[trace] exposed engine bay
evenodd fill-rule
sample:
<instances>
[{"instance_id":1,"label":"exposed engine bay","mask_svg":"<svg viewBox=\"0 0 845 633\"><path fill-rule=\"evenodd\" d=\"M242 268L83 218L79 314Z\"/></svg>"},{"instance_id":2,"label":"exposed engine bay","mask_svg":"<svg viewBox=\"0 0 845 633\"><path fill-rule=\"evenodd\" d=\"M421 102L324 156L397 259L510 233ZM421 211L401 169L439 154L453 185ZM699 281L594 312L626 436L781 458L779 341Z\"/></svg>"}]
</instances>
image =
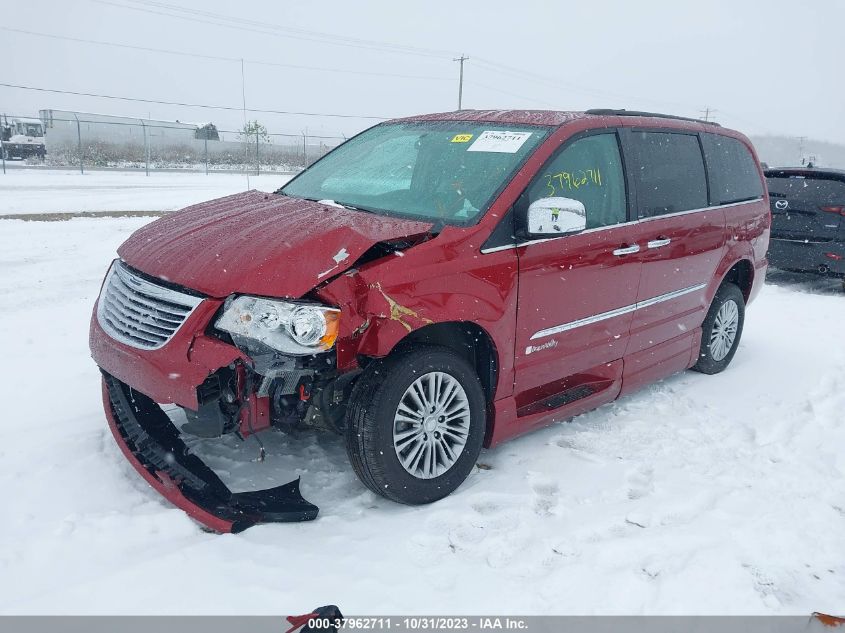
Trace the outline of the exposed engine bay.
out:
<instances>
[{"instance_id":1,"label":"exposed engine bay","mask_svg":"<svg viewBox=\"0 0 845 633\"><path fill-rule=\"evenodd\" d=\"M239 339L233 342L253 361L252 367L241 360L211 373L197 389L199 408L195 411L185 408L187 423L180 428L183 432L203 438L212 438L233 433L245 438L272 426L284 431L313 427L338 432L343 429L345 407L357 372L337 373L335 353L331 351L312 356L287 356L251 340Z\"/></svg>"}]
</instances>

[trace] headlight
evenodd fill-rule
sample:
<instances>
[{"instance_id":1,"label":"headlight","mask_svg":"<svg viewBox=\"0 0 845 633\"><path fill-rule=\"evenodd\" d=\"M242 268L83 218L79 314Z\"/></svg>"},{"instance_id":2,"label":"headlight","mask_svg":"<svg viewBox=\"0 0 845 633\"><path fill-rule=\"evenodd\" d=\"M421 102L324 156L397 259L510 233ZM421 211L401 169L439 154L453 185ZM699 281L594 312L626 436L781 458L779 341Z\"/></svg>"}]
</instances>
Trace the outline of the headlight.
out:
<instances>
[{"instance_id":1,"label":"headlight","mask_svg":"<svg viewBox=\"0 0 845 633\"><path fill-rule=\"evenodd\" d=\"M338 337L340 310L324 306L246 296L240 296L230 301L216 323L216 327L235 336L240 336L255 340L281 352L297 355L307 355L330 349Z\"/></svg>"}]
</instances>

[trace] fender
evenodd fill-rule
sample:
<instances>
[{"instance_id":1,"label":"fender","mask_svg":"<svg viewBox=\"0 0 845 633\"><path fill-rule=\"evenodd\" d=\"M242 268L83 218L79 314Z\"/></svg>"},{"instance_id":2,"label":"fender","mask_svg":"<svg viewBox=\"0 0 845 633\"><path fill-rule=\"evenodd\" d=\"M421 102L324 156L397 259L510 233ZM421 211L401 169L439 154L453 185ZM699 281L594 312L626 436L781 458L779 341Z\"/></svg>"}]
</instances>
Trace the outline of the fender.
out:
<instances>
[{"instance_id":1,"label":"fender","mask_svg":"<svg viewBox=\"0 0 845 633\"><path fill-rule=\"evenodd\" d=\"M513 389L513 332L515 328L518 266L515 251L509 250L481 257L477 255L485 231L479 229L470 233L447 226L438 236L401 253L390 255L357 269L353 268L315 291L316 297L341 308L341 326L337 346L338 369L348 371L358 367L357 356L385 357L410 333L432 324L450 322L472 322L488 333L498 354L499 371L495 391L498 397L510 395Z\"/></svg>"}]
</instances>

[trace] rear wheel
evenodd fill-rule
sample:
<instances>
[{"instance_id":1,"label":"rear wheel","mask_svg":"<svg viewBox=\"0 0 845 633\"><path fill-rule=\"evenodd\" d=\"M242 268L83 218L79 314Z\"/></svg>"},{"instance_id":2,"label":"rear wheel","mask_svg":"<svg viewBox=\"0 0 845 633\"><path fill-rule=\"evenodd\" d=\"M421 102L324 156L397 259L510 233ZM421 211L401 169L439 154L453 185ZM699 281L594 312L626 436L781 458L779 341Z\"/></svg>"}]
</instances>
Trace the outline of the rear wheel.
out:
<instances>
[{"instance_id":1,"label":"rear wheel","mask_svg":"<svg viewBox=\"0 0 845 633\"><path fill-rule=\"evenodd\" d=\"M737 349L741 336L744 322L745 308L744 296L741 291L735 284L726 282L718 289L702 326L702 337L698 360L692 369L707 374L715 374L724 370L730 363Z\"/></svg>"},{"instance_id":2,"label":"rear wheel","mask_svg":"<svg viewBox=\"0 0 845 633\"><path fill-rule=\"evenodd\" d=\"M354 470L363 483L374 492L400 503L421 504L433 502L450 494L466 479L480 452L485 430L485 398L479 379L470 364L448 348L436 346L417 346L373 363L358 381L353 392L347 415L347 451Z\"/></svg>"}]
</instances>

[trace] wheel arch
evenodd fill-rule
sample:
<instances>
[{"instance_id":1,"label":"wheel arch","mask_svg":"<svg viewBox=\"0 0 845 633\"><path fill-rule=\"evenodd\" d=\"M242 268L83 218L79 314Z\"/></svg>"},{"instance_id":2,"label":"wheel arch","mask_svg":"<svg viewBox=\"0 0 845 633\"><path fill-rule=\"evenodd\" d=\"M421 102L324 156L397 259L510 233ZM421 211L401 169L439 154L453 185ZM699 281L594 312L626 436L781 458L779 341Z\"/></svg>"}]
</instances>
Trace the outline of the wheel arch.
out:
<instances>
[{"instance_id":1,"label":"wheel arch","mask_svg":"<svg viewBox=\"0 0 845 633\"><path fill-rule=\"evenodd\" d=\"M431 344L447 347L469 362L476 372L481 382L488 405L494 400L498 377L499 365L498 354L493 339L487 331L476 323L468 321L445 321L426 325L410 332L393 347L391 354L417 344Z\"/></svg>"},{"instance_id":2,"label":"wheel arch","mask_svg":"<svg viewBox=\"0 0 845 633\"><path fill-rule=\"evenodd\" d=\"M738 286L742 293L745 301L747 304L750 298L754 280L754 266L750 260L743 258L736 262L723 274L720 286L726 282L732 283Z\"/></svg>"}]
</instances>

